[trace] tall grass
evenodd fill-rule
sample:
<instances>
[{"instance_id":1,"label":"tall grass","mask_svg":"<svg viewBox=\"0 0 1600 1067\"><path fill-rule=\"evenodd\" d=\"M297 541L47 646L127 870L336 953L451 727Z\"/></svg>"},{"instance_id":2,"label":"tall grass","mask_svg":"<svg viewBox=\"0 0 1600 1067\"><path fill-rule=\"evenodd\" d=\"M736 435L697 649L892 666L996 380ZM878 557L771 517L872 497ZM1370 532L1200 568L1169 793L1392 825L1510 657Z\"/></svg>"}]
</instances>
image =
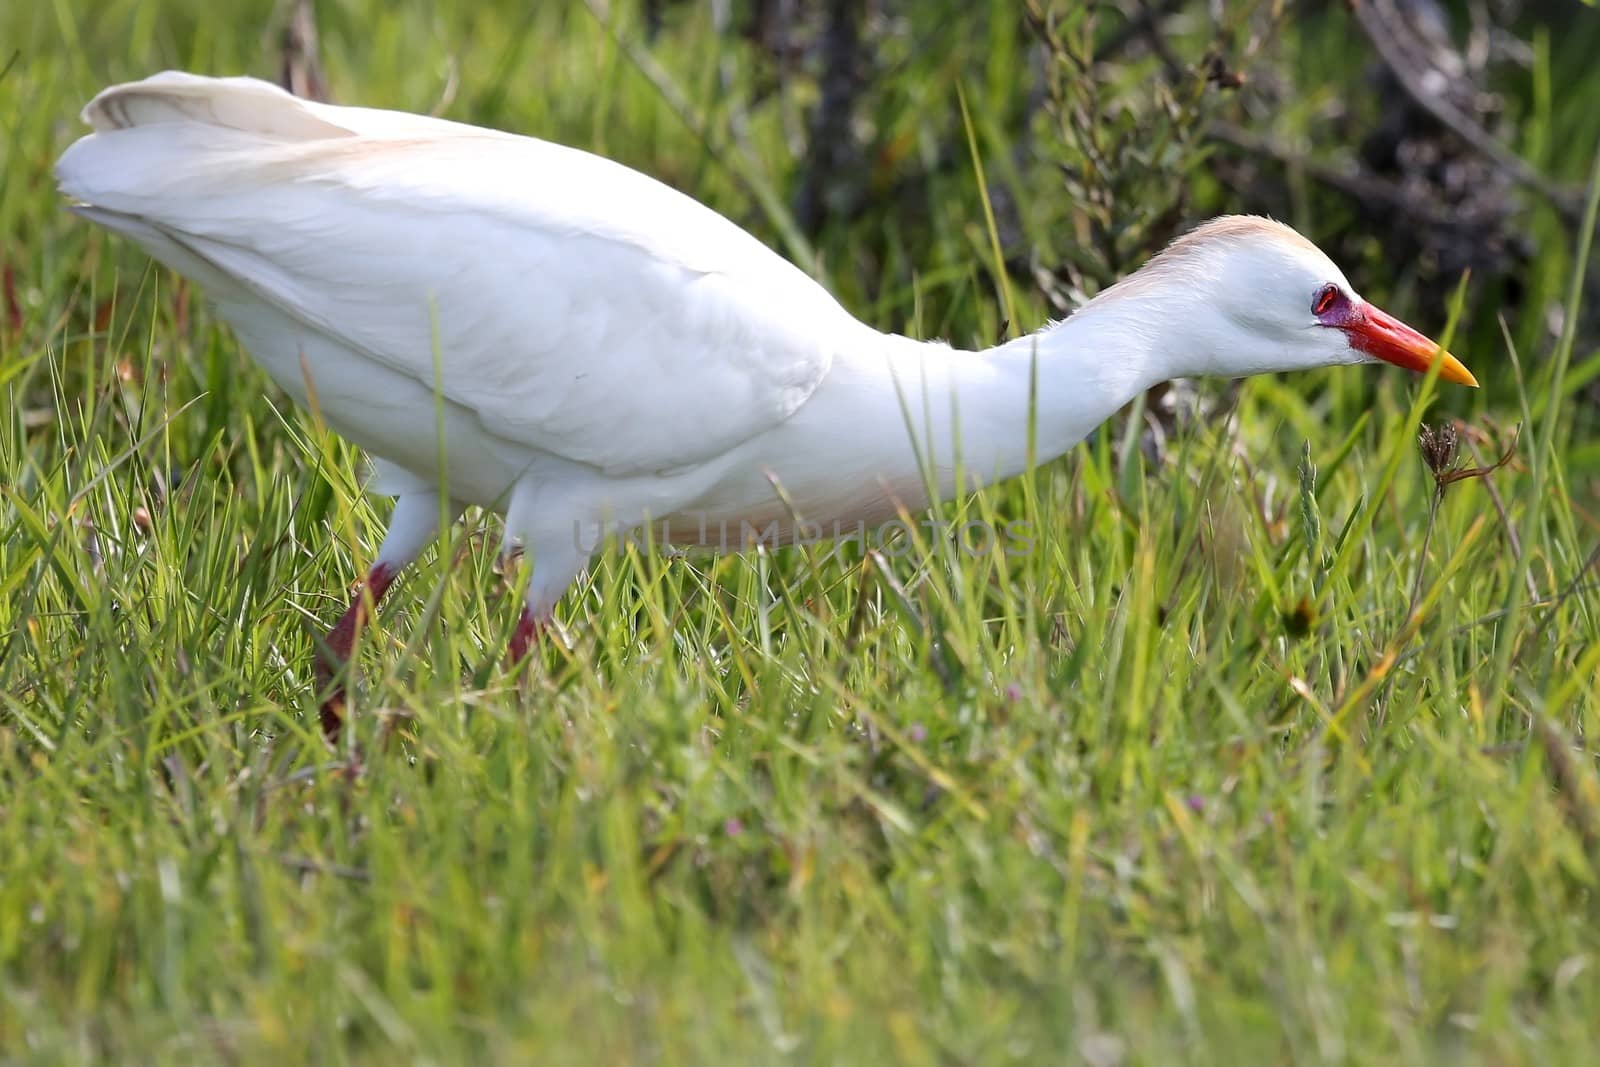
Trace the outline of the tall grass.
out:
<instances>
[{"instance_id":1,"label":"tall grass","mask_svg":"<svg viewBox=\"0 0 1600 1067\"><path fill-rule=\"evenodd\" d=\"M1049 1062L1585 1062L1600 1033L1593 894L1600 787L1588 741L1599 724L1593 418L1582 389L1600 364L1577 340L1588 230L1537 208L1523 310L1505 316L1494 291L1463 289L1450 328L1482 394L1359 368L1248 382L1231 420L1189 424L1157 459L1123 420L1025 479L943 506L943 519L1031 523L1031 553L966 552L928 536L870 557L855 549L676 558L616 545L558 611L567 634L519 681L497 664L517 611L492 520L474 515L424 558L365 637L354 724L337 754L319 742L311 673L314 643L378 544L386 505L361 495L360 457L287 404L181 281L60 211L48 171L100 85L167 66L270 73L272 4L53 2L0 11L0 46L20 53L0 82L0 263L15 279L17 321L0 324L0 733L0 1050L19 1061ZM1022 203L1023 243L1053 249L1072 242L1059 183L1008 155L1022 82L1010 5L940 7L874 91L875 115L912 157L961 161L929 169L912 212L841 220L810 239L787 220L793 99L760 96L761 62L689 4L646 49L633 7L475 5L458 11L350 0L322 6L324 56L340 100L443 112L597 149L688 189L818 270L847 304L878 325L977 343L1044 317L1045 300L1016 277L1003 312L991 197ZM1544 38L1523 146L1555 177L1585 180L1597 140L1583 25ZM1450 489L1430 518L1434 481L1416 453L1417 426L1455 418L1486 433L1484 458L1525 424L1512 465ZM1282 45L1314 86L1359 76L1333 13L1284 26ZM1408 276L1373 235L1371 262L1346 265L1367 294L1438 329L1451 309L1406 307ZM1195 209L1248 209L1196 176ZM1567 293L1558 340L1543 311Z\"/></svg>"}]
</instances>

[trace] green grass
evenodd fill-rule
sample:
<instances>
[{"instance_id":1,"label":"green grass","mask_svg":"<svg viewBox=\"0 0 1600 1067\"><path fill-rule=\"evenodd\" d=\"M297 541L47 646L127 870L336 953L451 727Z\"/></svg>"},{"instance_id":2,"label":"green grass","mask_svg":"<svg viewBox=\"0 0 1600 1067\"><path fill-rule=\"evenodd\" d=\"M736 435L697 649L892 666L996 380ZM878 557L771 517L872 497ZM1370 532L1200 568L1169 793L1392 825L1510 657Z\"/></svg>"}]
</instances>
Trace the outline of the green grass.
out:
<instances>
[{"instance_id":1,"label":"green grass","mask_svg":"<svg viewBox=\"0 0 1600 1067\"><path fill-rule=\"evenodd\" d=\"M825 550L689 560L611 551L558 612L571 638L519 682L497 663L516 614L513 577L496 574L494 521L477 515L415 569L365 640L355 724L336 756L319 743L310 672L314 642L375 550L387 505L359 494L360 458L288 404L173 276L61 211L48 172L95 88L165 66L271 73L270 4L54 2L0 11L0 131L0 263L15 275L21 321L0 326L0 918L0 1061L888 1063L1585 1063L1600 1035L1600 928L1595 924L1600 785L1590 739L1600 724L1600 605L1591 571L1600 457L1580 386L1596 372L1595 352L1545 331L1553 301L1575 329L1581 230L1535 208L1523 311L1505 311L1494 288L1467 289L1454 345L1486 384L1476 395L1366 368L1248 382L1234 422L1186 429L1159 463L1128 447L1122 420L1030 478L946 507L945 516L1032 522L1034 552L969 556L926 540L881 563ZM323 5L324 54L341 100L428 110L457 83L445 113L596 148L687 188L824 273L840 297L878 325L973 342L1001 331L992 241L957 99L964 94L988 186L1021 200L1028 243L1068 244L1060 186L1005 157L1020 86L1009 9L952 5L894 65L875 107L918 159L949 150L962 165L933 170L909 212L830 225L811 248L785 215L798 164L785 136L807 94L744 107L760 72L743 44L716 38L700 5L678 8L651 53L681 94L694 130L614 42L640 40L638 15L620 4L615 38L582 5L477 5L467 14L355 0ZM1552 176L1593 187L1592 24L1547 34L1525 93L1526 147ZM1416 422L1451 419L1524 432L1510 467L1448 490L1423 553L1433 484L1415 452ZM1360 78L1337 24L1290 25L1281 45L1307 77ZM1366 293L1437 330L1448 309L1405 306L1409 282L1374 234L1372 262L1346 265ZM1023 278L1011 281L1023 326L1046 312ZM1201 181L1194 210L1245 207ZM1317 198L1297 221L1319 236Z\"/></svg>"}]
</instances>

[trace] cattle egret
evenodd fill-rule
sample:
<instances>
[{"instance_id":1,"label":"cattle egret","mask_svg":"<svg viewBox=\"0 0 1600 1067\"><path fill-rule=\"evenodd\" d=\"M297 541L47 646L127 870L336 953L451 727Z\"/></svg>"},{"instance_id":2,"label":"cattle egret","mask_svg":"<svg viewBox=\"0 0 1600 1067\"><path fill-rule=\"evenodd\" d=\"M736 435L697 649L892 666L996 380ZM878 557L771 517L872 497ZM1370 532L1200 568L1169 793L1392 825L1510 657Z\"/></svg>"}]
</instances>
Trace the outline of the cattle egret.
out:
<instances>
[{"instance_id":1,"label":"cattle egret","mask_svg":"<svg viewBox=\"0 0 1600 1067\"><path fill-rule=\"evenodd\" d=\"M441 518L472 504L504 513L506 548L524 547L533 567L510 653L520 659L603 537L647 524L656 538L682 544L726 544L741 531L833 531L882 522L941 496L1021 473L1031 462L1059 456L1142 391L1174 376L1251 374L1380 361L1475 386L1471 373L1429 339L1360 298L1337 266L1292 228L1258 217L1223 217L1201 225L1065 320L979 353L882 333L856 320L817 282L726 218L650 177L592 154L532 138L406 113L312 103L259 80L170 72L103 90L82 112L92 130L62 155L56 173L74 212L132 240L204 289L252 355L280 387L373 457L375 491L398 499L367 582L329 636L318 663L328 683L373 605L438 532ZM325 729L336 734L344 706L336 685L322 708Z\"/></svg>"}]
</instances>

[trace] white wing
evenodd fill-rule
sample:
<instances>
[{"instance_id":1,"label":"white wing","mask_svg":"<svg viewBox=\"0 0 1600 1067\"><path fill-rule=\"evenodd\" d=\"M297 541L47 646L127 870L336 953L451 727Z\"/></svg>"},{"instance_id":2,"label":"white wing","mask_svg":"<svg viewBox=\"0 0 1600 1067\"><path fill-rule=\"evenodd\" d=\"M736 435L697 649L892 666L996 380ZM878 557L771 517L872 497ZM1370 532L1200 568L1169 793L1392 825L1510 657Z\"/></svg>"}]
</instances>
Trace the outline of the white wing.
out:
<instances>
[{"instance_id":1,"label":"white wing","mask_svg":"<svg viewBox=\"0 0 1600 1067\"><path fill-rule=\"evenodd\" d=\"M412 115L311 104L253 79L211 79L171 73L103 91L84 111L97 132L73 144L57 165L61 185L91 216L160 250L163 237L266 303L376 364L434 389L437 351L441 392L500 439L617 474L667 470L702 462L783 421L808 398L830 367L835 350L861 328L819 285L731 222L659 182L602 158L549 143ZM359 425L359 410L335 421Z\"/></svg>"}]
</instances>

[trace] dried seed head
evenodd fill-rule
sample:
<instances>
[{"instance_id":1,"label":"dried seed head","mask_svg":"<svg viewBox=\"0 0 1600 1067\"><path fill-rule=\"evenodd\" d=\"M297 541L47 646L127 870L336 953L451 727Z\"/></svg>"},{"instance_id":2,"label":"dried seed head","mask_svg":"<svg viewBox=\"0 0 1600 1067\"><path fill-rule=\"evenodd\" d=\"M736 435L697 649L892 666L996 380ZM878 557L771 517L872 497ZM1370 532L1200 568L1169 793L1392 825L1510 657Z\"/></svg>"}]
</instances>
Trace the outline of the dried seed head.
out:
<instances>
[{"instance_id":1,"label":"dried seed head","mask_svg":"<svg viewBox=\"0 0 1600 1067\"><path fill-rule=\"evenodd\" d=\"M1457 451L1458 439L1455 427L1451 424L1445 424L1436 428L1423 424L1420 429L1418 439L1419 449L1425 462L1432 473L1437 477L1449 472L1455 461Z\"/></svg>"},{"instance_id":2,"label":"dried seed head","mask_svg":"<svg viewBox=\"0 0 1600 1067\"><path fill-rule=\"evenodd\" d=\"M1221 89L1229 90L1241 88L1247 80L1245 73L1230 69L1222 55L1212 53L1204 62L1205 75L1207 82Z\"/></svg>"}]
</instances>

